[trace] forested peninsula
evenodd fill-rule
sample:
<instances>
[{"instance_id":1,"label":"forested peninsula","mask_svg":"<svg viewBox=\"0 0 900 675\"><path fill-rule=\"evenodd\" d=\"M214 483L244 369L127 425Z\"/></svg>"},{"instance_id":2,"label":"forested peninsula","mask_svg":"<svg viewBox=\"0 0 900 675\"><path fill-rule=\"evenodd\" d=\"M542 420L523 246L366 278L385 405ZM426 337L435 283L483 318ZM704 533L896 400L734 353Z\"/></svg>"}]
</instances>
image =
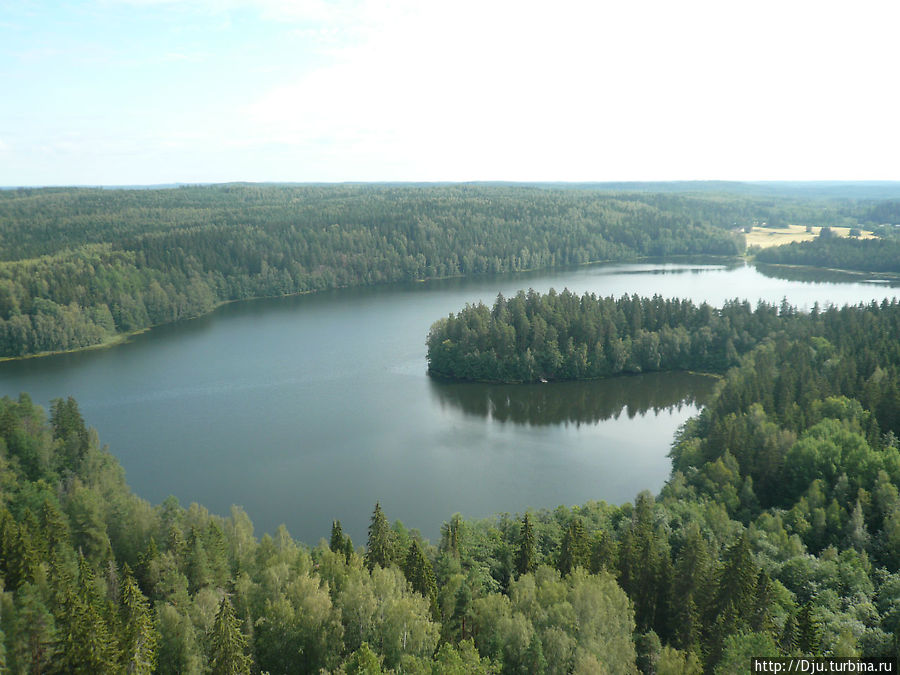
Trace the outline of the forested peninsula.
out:
<instances>
[{"instance_id":1,"label":"forested peninsula","mask_svg":"<svg viewBox=\"0 0 900 675\"><path fill-rule=\"evenodd\" d=\"M861 239L820 236L809 242L796 242L781 246L763 249L755 254L755 259L759 262L774 264L800 265L880 273L895 275L900 274L900 238Z\"/></svg>"},{"instance_id":2,"label":"forested peninsula","mask_svg":"<svg viewBox=\"0 0 900 675\"><path fill-rule=\"evenodd\" d=\"M542 268L599 261L682 254L738 255L744 250L743 236L725 227L753 212L753 205L743 200L721 200L673 194L622 193L515 186L394 186L360 185L295 186L229 185L148 190L48 189L0 190L0 358L96 346L118 336L159 324L201 315L223 302L257 297L285 295L346 286Z\"/></svg>"},{"instance_id":3,"label":"forested peninsula","mask_svg":"<svg viewBox=\"0 0 900 675\"><path fill-rule=\"evenodd\" d=\"M591 379L612 375L669 370L694 370L721 373L789 316L797 314L784 307L781 316L774 307L762 303L754 309L746 302L734 301L719 309L685 300L630 296L601 298L589 293L579 297L566 289L559 293L552 289L546 294L521 291L509 300L499 295L491 309L479 302L434 323L427 337L428 374L446 379L503 382L526 382Z\"/></svg>"},{"instance_id":4,"label":"forested peninsula","mask_svg":"<svg viewBox=\"0 0 900 675\"><path fill-rule=\"evenodd\" d=\"M681 430L672 448L673 475L657 497L641 492L632 504L591 503L472 521L449 516L435 546L375 506L365 545L353 544L336 521L314 548L294 541L285 529L256 538L249 517L237 507L224 519L195 504L185 509L172 498L154 507L129 492L121 468L86 425L74 399L54 400L48 416L25 395L0 400L0 622L3 664L13 672L270 673L305 672L382 673L733 673L746 671L751 655L897 656L900 631L900 348L900 304L888 302L798 313L792 307L685 311L684 320L707 313L721 321L747 315L748 324L736 329L754 342L726 373L704 411ZM658 300L628 299L645 310Z\"/></svg>"}]
</instances>

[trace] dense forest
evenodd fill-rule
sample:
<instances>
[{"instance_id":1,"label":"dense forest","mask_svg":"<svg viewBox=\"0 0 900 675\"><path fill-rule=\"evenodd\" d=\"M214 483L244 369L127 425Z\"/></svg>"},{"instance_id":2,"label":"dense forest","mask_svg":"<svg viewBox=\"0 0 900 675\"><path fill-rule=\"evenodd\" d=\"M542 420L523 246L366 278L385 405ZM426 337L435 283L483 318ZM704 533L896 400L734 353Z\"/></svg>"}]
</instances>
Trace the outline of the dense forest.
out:
<instances>
[{"instance_id":1,"label":"dense forest","mask_svg":"<svg viewBox=\"0 0 900 675\"><path fill-rule=\"evenodd\" d=\"M346 286L553 267L598 261L697 253L735 256L743 251L742 236L724 228L751 208L745 203L656 194L636 195L504 186L274 186L234 185L152 190L50 189L0 191L0 358L98 345L117 335L207 312L221 302Z\"/></svg>"},{"instance_id":2,"label":"dense forest","mask_svg":"<svg viewBox=\"0 0 900 675\"><path fill-rule=\"evenodd\" d=\"M733 301L718 309L686 300L624 296L618 299L587 294L580 297L566 289L559 294L552 288L548 294L521 291L509 300L499 295L491 309L479 302L434 323L427 338L428 374L447 379L504 382L527 382L590 379L618 374L674 370L696 370L719 373L737 364L739 357L788 321L799 321L801 316L786 306L778 308L760 302L754 309L745 301Z\"/></svg>"},{"instance_id":3,"label":"dense forest","mask_svg":"<svg viewBox=\"0 0 900 675\"><path fill-rule=\"evenodd\" d=\"M887 302L799 314L790 306L729 309L766 329L741 328L755 337L725 375L702 413L682 428L672 448L673 475L659 495L638 494L633 504L592 503L473 521L449 517L436 546L387 516L376 503L365 545L354 545L334 521L329 538L311 548L293 541L285 529L256 538L248 515L236 507L226 519L170 499L154 507L129 492L120 467L85 424L74 399L54 400L48 416L25 395L0 400L0 622L3 665L13 672L274 673L298 672L394 673L734 673L746 671L753 655L896 656L900 645L900 383L900 303ZM657 299L628 299L645 309Z\"/></svg>"},{"instance_id":4,"label":"dense forest","mask_svg":"<svg viewBox=\"0 0 900 675\"><path fill-rule=\"evenodd\" d=\"M763 249L756 253L755 259L760 262L774 264L802 265L880 273L900 274L900 238L858 239L821 236L809 242L796 242L781 246Z\"/></svg>"},{"instance_id":5,"label":"dense forest","mask_svg":"<svg viewBox=\"0 0 900 675\"><path fill-rule=\"evenodd\" d=\"M0 359L98 345L138 329L204 314L221 302L347 286L543 268L599 261L692 254L737 255L745 251L740 228L766 223L856 227L861 224L891 235L898 202L882 198L896 192L896 185L857 186L701 183L687 184L531 185L499 184L443 185L226 185L149 189L56 188L0 190Z\"/></svg>"}]
</instances>

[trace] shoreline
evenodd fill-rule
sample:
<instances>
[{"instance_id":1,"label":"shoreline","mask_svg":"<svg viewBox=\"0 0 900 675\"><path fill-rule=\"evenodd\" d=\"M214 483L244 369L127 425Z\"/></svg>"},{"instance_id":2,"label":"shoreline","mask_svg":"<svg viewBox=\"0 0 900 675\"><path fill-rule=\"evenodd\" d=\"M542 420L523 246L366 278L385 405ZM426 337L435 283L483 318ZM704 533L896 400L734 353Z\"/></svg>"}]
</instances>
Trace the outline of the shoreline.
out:
<instances>
[{"instance_id":1,"label":"shoreline","mask_svg":"<svg viewBox=\"0 0 900 675\"><path fill-rule=\"evenodd\" d=\"M434 281L473 278L490 274L508 275L532 273L557 269L576 268L605 264L630 264L642 262L658 261L663 264L689 258L705 258L738 261L743 256L728 256L709 254L687 254L665 258L647 256L624 260L600 260L557 267L541 267L496 273L484 273L469 275L462 274L418 279L391 281L379 284L344 285L279 295L263 295L217 302L207 311L198 315L150 325L140 329L123 333L117 333L96 344L61 350L46 351L18 356L0 356L0 364L7 362L18 361L110 348L126 344L133 338L156 328L193 320L210 315L223 306L236 303L279 298L287 298L349 288L359 288L391 285L404 283L423 284Z\"/></svg>"}]
</instances>

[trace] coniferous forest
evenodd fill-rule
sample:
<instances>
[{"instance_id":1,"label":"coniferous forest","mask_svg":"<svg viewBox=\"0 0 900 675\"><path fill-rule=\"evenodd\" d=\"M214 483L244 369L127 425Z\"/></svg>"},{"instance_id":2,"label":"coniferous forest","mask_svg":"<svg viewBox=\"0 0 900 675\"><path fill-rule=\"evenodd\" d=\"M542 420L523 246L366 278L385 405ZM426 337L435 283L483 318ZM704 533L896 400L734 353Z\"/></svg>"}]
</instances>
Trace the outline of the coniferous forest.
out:
<instances>
[{"instance_id":1,"label":"coniferous forest","mask_svg":"<svg viewBox=\"0 0 900 675\"><path fill-rule=\"evenodd\" d=\"M900 274L900 238L858 239L820 236L812 241L792 244L764 249L756 253L756 261L777 264L803 265L882 273Z\"/></svg>"},{"instance_id":2,"label":"coniferous forest","mask_svg":"<svg viewBox=\"0 0 900 675\"><path fill-rule=\"evenodd\" d=\"M884 303L799 314L790 307L685 308L684 321L701 311L710 325L740 316L767 328L733 347L741 352L701 414L682 429L672 447L673 475L659 495L640 493L632 504L593 503L474 521L450 516L435 546L374 506L367 542L351 542L335 521L328 539L313 548L294 542L285 529L256 539L248 515L235 508L227 519L169 500L155 508L129 492L119 465L87 427L73 399L54 401L48 416L25 396L0 402L3 502L0 518L3 659L15 672L402 672L406 673L535 672L740 672L758 654L896 655L900 630L900 448L900 304ZM641 308L654 306L654 299L628 299Z\"/></svg>"},{"instance_id":3,"label":"coniferous forest","mask_svg":"<svg viewBox=\"0 0 900 675\"><path fill-rule=\"evenodd\" d=\"M750 208L746 203L696 199L680 195L602 193L594 191L492 186L279 186L237 185L150 190L54 189L0 191L0 358L96 346L121 334L206 313L223 301L300 293L338 287L543 268L599 261L683 254L737 255L743 251L743 237L724 228Z\"/></svg>"},{"instance_id":4,"label":"coniferous forest","mask_svg":"<svg viewBox=\"0 0 900 675\"><path fill-rule=\"evenodd\" d=\"M752 655L898 656L900 645L900 307L897 301L797 311L793 306L731 302L719 308L677 299L523 292L437 320L427 338L430 373L446 379L515 382L588 379L662 370L697 370L718 375L718 385L702 411L679 430L671 447L672 475L657 496L644 491L623 505L595 502L471 520L450 513L434 543L373 505L366 541L351 541L338 522L324 523L319 544L296 542L284 527L259 537L239 506L224 517L170 498L155 506L131 492L112 450L104 447L74 398L57 398L44 410L24 394L0 401L0 673L635 673L746 673ZM223 301L336 287L686 253L735 254L744 250L737 228L760 221L839 225L854 219L891 217L889 204L814 201L755 194L621 192L518 186L233 186L152 190L43 189L0 192L0 355L13 356L100 344L116 335L206 312ZM850 242L829 252L862 250L866 242Z\"/></svg>"}]
</instances>

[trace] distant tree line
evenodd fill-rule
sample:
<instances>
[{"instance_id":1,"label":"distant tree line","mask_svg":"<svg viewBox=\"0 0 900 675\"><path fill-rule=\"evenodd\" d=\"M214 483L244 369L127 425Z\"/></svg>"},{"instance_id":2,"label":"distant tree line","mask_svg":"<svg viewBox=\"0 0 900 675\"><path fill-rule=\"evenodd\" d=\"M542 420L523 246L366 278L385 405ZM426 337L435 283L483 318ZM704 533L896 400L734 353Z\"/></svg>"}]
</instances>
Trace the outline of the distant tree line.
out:
<instances>
[{"instance_id":1,"label":"distant tree line","mask_svg":"<svg viewBox=\"0 0 900 675\"><path fill-rule=\"evenodd\" d=\"M337 287L542 268L599 261L682 254L736 255L744 250L742 237L720 227L732 217L730 205L673 195L619 195L585 191L490 186L399 187L383 186L228 186L157 190L48 189L0 191L0 356L16 356L96 345L118 334L202 314L224 301L299 293Z\"/></svg>"}]
</instances>

